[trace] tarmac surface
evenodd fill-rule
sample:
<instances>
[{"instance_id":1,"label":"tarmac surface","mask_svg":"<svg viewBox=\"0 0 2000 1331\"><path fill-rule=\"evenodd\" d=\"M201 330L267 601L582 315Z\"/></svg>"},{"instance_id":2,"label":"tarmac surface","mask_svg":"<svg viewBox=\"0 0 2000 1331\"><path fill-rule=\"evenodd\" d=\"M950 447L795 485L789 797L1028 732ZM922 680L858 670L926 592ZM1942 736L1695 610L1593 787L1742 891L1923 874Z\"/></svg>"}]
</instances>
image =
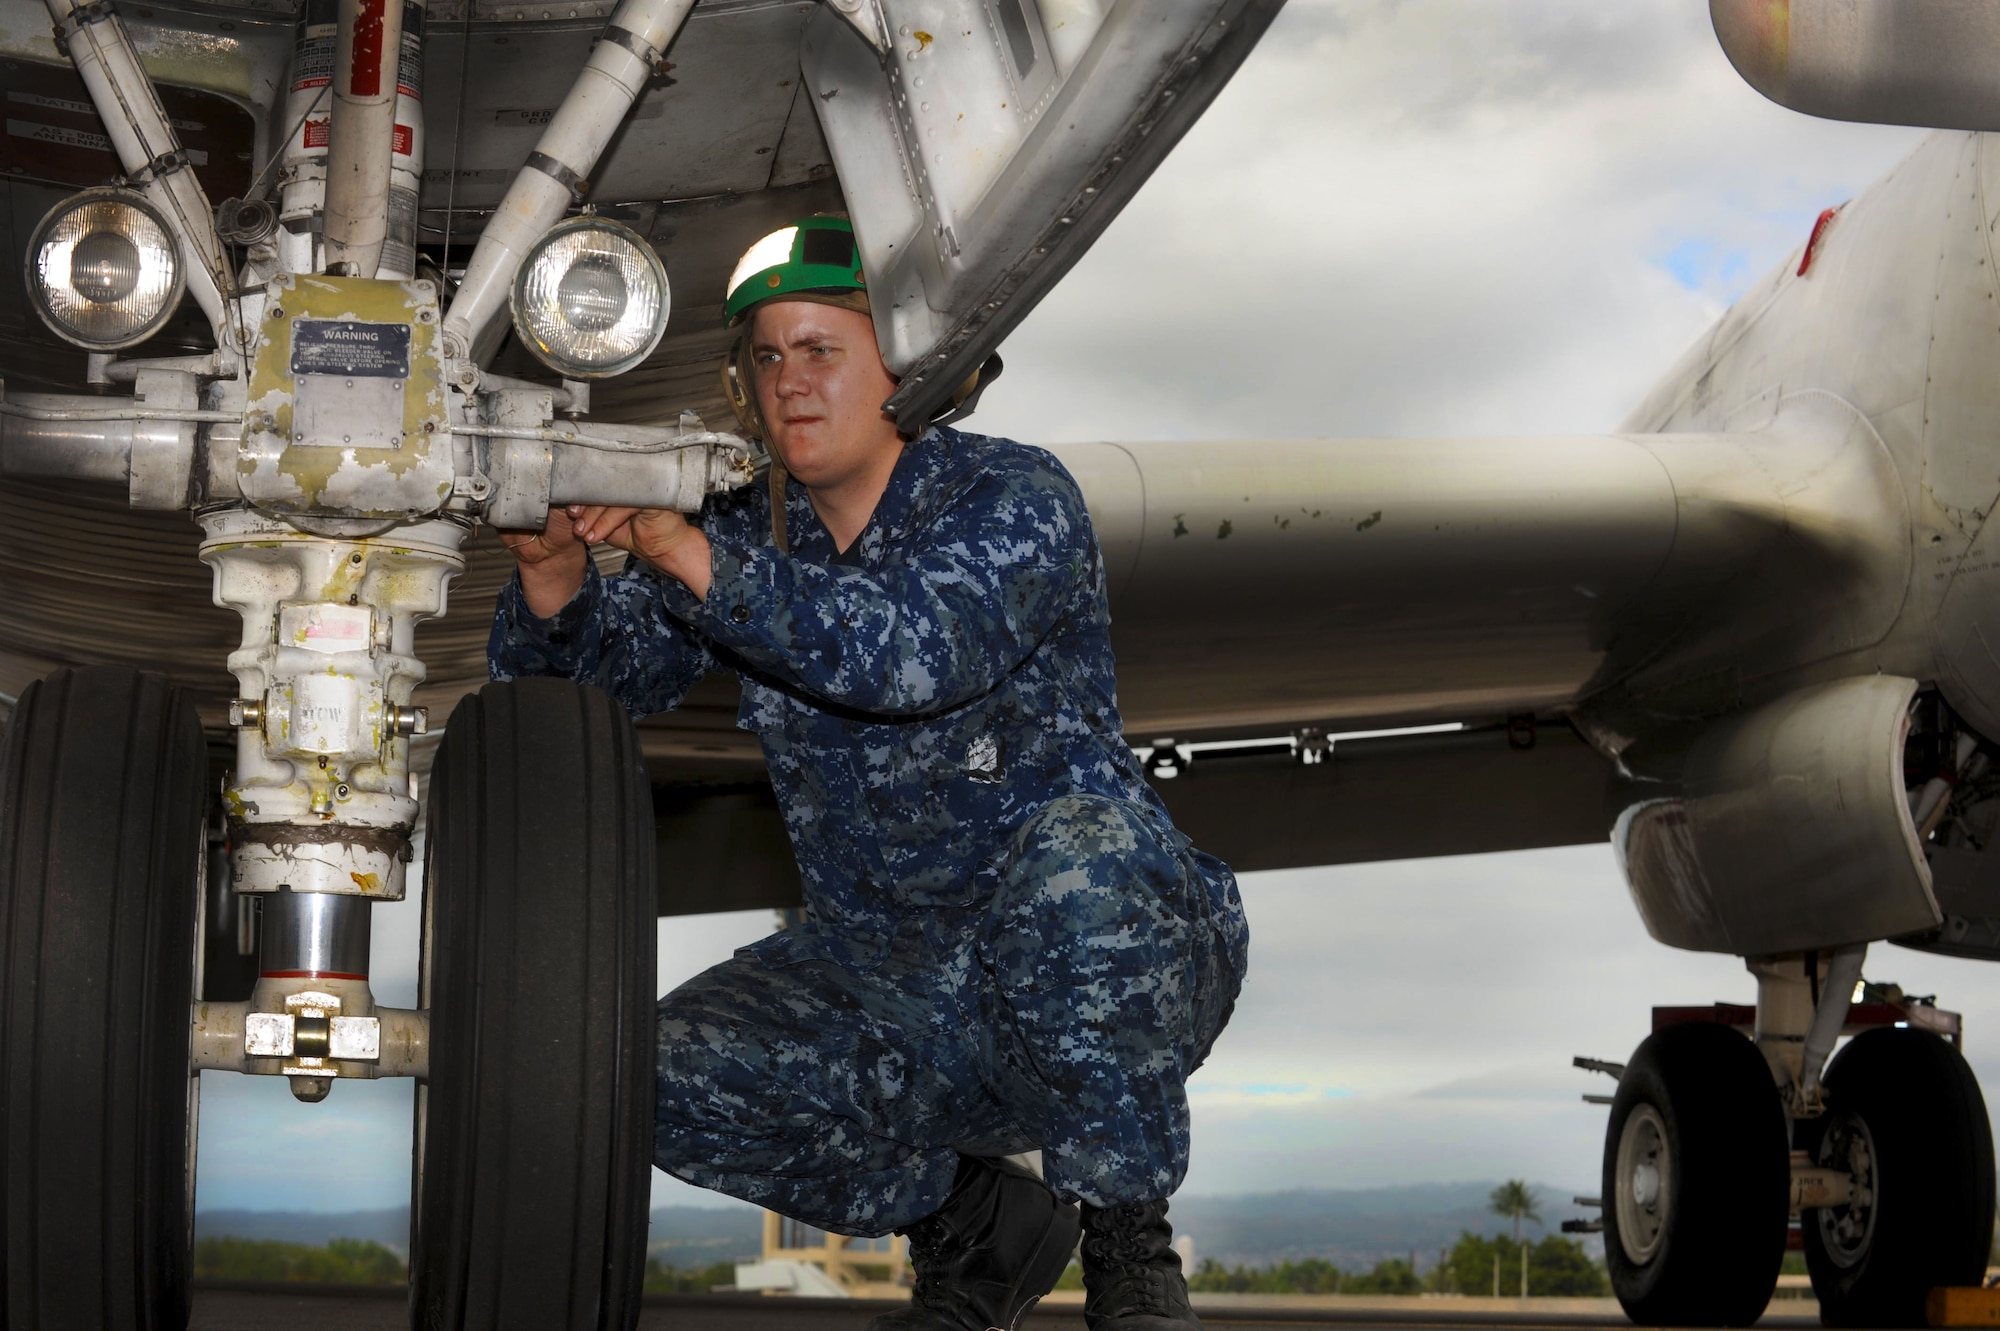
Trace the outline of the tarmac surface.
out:
<instances>
[{"instance_id":1,"label":"tarmac surface","mask_svg":"<svg viewBox=\"0 0 2000 1331\"><path fill-rule=\"evenodd\" d=\"M1504 1328L1508 1331L1548 1328L1626 1327L1630 1325L1609 1301L1531 1301L1545 1305L1503 1309L1490 1305L1514 1301L1409 1299L1385 1308L1380 1300L1357 1300L1350 1304L1303 1306L1291 1299L1264 1304L1200 1302L1197 1309L1209 1331L1252 1331L1256 1328L1325 1325L1346 1328ZM190 1331L407 1331L409 1323L405 1292L399 1287L308 1287L230 1282L197 1285ZM726 1295L649 1295L638 1325L641 1331L858 1331L871 1316L907 1304L862 1300L778 1298ZM1084 1331L1080 1307L1057 1305L1040 1309L1024 1323L1024 1331ZM1801 1309L1767 1313L1760 1328L1818 1328L1817 1306L1806 1302ZM1596 1306L1560 1308L1545 1306L1561 1302Z\"/></svg>"}]
</instances>

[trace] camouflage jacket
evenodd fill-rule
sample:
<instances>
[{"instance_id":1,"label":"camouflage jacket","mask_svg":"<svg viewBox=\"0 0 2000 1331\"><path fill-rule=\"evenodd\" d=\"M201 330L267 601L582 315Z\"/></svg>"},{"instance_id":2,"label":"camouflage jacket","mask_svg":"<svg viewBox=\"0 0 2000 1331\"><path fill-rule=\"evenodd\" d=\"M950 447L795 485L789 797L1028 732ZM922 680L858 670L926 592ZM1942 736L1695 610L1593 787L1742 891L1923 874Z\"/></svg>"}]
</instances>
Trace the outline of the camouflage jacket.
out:
<instances>
[{"instance_id":1,"label":"camouflage jacket","mask_svg":"<svg viewBox=\"0 0 2000 1331\"><path fill-rule=\"evenodd\" d=\"M709 670L731 669L743 683L738 725L758 733L803 878L809 922L799 945L850 964L872 964L919 908L973 906L991 891L992 861L1034 810L1060 795L1090 793L1135 802L1185 854L1186 850L1124 740L1116 700L1103 560L1079 489L1060 463L1043 450L936 427L906 446L871 521L847 552L839 552L796 481L786 494L790 555L775 549L764 485L712 499L699 518L713 549L711 587L705 599L639 561L611 579L590 570L583 590L551 619L532 615L515 580L500 597L488 652L494 679L553 674L599 684L638 717L670 709Z\"/></svg>"}]
</instances>

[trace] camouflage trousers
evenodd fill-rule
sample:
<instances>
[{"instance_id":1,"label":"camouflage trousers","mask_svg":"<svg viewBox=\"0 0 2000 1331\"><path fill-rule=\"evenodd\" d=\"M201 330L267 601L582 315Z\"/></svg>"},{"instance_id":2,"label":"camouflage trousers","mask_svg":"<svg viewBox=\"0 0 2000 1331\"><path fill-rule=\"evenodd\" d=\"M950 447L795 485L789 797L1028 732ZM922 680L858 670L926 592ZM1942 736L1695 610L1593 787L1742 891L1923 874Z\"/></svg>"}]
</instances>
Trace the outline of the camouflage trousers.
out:
<instances>
[{"instance_id":1,"label":"camouflage trousers","mask_svg":"<svg viewBox=\"0 0 2000 1331\"><path fill-rule=\"evenodd\" d=\"M1228 1020L1245 968L1248 934L1232 874L1138 805L1089 795L1054 800L1027 822L999 858L990 889L962 908L910 908L880 922L891 943L864 965L814 939L811 924L762 939L659 1000L656 1164L666 1172L840 1234L872 1236L905 1226L942 1206L961 1154L994 1155L1042 1149L1046 1178L1060 1195L1100 1205L1167 1197L1184 1178L1190 1145L1185 1084Z\"/></svg>"}]
</instances>

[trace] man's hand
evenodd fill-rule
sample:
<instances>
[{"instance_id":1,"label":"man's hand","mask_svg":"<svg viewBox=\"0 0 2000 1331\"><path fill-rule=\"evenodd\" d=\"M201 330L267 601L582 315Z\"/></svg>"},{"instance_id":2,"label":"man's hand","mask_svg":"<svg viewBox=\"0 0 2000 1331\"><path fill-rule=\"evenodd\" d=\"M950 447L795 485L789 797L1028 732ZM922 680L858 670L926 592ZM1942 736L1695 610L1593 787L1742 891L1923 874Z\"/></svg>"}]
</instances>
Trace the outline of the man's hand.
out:
<instances>
[{"instance_id":1,"label":"man's hand","mask_svg":"<svg viewBox=\"0 0 2000 1331\"><path fill-rule=\"evenodd\" d=\"M705 598L711 584L711 550L704 534L674 510L608 507L573 510L573 519L586 540L606 543L625 550L685 584L696 597Z\"/></svg>"},{"instance_id":2,"label":"man's hand","mask_svg":"<svg viewBox=\"0 0 2000 1331\"><path fill-rule=\"evenodd\" d=\"M532 612L541 617L551 617L572 599L583 584L589 545L608 544L626 551L683 582L698 597L706 597L711 581L710 549L706 537L681 514L672 510L609 506L570 505L565 509L551 509L543 532L503 531L499 535L517 561L525 597Z\"/></svg>"},{"instance_id":3,"label":"man's hand","mask_svg":"<svg viewBox=\"0 0 2000 1331\"><path fill-rule=\"evenodd\" d=\"M532 613L543 619L554 615L573 598L584 583L588 550L573 526L571 513L551 508L544 530L537 532L500 530L499 536L517 562L524 596Z\"/></svg>"}]
</instances>

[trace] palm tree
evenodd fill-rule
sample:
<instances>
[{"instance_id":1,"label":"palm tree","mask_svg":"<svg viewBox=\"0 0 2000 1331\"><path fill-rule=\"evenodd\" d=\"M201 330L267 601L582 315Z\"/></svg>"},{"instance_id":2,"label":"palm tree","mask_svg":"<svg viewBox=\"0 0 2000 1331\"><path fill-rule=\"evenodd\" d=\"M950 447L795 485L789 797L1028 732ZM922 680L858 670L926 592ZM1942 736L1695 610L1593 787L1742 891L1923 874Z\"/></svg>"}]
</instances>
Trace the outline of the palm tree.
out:
<instances>
[{"instance_id":1,"label":"palm tree","mask_svg":"<svg viewBox=\"0 0 2000 1331\"><path fill-rule=\"evenodd\" d=\"M1537 1211L1540 1196L1522 1180L1509 1180L1496 1188L1490 1196L1490 1208L1496 1214L1513 1217L1513 1241L1518 1245L1521 1241L1521 1223L1524 1218L1542 1226L1543 1222Z\"/></svg>"}]
</instances>

